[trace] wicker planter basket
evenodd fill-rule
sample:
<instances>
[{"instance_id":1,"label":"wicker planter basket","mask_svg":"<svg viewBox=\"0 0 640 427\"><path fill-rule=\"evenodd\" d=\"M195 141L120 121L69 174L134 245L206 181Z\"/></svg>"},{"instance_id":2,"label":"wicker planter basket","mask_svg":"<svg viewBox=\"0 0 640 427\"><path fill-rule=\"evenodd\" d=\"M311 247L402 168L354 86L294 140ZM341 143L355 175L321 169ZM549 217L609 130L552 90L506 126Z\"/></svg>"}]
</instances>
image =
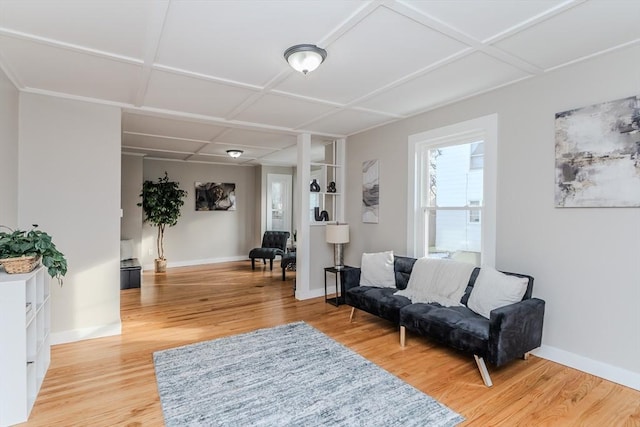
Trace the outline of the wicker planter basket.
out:
<instances>
[{"instance_id":1,"label":"wicker planter basket","mask_svg":"<svg viewBox=\"0 0 640 427\"><path fill-rule=\"evenodd\" d=\"M28 273L35 269L38 265L40 261L40 256L30 256L28 257L25 256L21 257L0 259L0 263L4 268L7 273L12 274L21 274Z\"/></svg>"}]
</instances>

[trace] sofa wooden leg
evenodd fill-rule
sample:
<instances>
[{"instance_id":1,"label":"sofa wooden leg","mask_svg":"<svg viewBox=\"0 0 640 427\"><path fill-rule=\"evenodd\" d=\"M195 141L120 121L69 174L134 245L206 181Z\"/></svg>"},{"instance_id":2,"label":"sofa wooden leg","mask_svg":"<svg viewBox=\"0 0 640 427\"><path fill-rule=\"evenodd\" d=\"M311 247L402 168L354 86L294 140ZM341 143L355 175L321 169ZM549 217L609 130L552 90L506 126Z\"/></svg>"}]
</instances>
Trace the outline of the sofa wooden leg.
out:
<instances>
[{"instance_id":1,"label":"sofa wooden leg","mask_svg":"<svg viewBox=\"0 0 640 427\"><path fill-rule=\"evenodd\" d=\"M523 354L522 359L524 360L528 360L530 355L530 352L527 352Z\"/></svg>"},{"instance_id":2,"label":"sofa wooden leg","mask_svg":"<svg viewBox=\"0 0 640 427\"><path fill-rule=\"evenodd\" d=\"M401 347L405 347L406 341L406 329L404 326L400 326L400 343Z\"/></svg>"},{"instance_id":3,"label":"sofa wooden leg","mask_svg":"<svg viewBox=\"0 0 640 427\"><path fill-rule=\"evenodd\" d=\"M273 259L270 259L270 271L274 270L273 269Z\"/></svg>"},{"instance_id":4,"label":"sofa wooden leg","mask_svg":"<svg viewBox=\"0 0 640 427\"><path fill-rule=\"evenodd\" d=\"M353 322L355 315L355 307L352 307L349 320L351 324L352 321Z\"/></svg>"},{"instance_id":5,"label":"sofa wooden leg","mask_svg":"<svg viewBox=\"0 0 640 427\"><path fill-rule=\"evenodd\" d=\"M255 259L253 258L251 258L251 262L252 270L255 270Z\"/></svg>"},{"instance_id":6,"label":"sofa wooden leg","mask_svg":"<svg viewBox=\"0 0 640 427\"><path fill-rule=\"evenodd\" d=\"M479 357L476 355L474 355L475 360L483 380L485 385L488 387L492 387L492 382L490 376L483 358Z\"/></svg>"}]
</instances>

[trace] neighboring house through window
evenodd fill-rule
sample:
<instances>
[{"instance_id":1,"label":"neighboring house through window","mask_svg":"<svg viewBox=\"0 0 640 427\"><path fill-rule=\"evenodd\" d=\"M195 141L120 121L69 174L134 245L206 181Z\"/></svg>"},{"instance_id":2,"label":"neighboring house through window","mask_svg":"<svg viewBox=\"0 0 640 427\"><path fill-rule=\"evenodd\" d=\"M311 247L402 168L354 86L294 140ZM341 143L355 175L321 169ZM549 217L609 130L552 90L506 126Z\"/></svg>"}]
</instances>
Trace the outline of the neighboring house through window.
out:
<instances>
[{"instance_id":1,"label":"neighboring house through window","mask_svg":"<svg viewBox=\"0 0 640 427\"><path fill-rule=\"evenodd\" d=\"M408 231L408 253L417 257L427 256L431 257L460 259L480 265L480 263L493 265L495 261L495 207L497 127L497 116L493 115L411 136L409 140L410 163L409 172L409 187L410 193Z\"/></svg>"}]
</instances>

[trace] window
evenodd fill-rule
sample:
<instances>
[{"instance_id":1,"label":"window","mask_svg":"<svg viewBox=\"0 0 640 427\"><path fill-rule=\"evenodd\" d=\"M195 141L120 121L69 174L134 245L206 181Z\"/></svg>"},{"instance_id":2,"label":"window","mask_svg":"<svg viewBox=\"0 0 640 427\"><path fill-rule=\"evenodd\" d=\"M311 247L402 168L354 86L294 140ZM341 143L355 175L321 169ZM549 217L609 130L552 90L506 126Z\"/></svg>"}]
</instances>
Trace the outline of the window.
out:
<instances>
[{"instance_id":1,"label":"window","mask_svg":"<svg viewBox=\"0 0 640 427\"><path fill-rule=\"evenodd\" d=\"M292 189L292 177L289 175L275 174L267 174L267 215L266 222L267 230L278 231L291 231L291 221L292 211L291 207Z\"/></svg>"},{"instance_id":2,"label":"window","mask_svg":"<svg viewBox=\"0 0 640 427\"><path fill-rule=\"evenodd\" d=\"M495 174L497 122L496 115L478 119L416 135L410 137L409 193L413 198L409 203L408 233L407 238L408 245L407 254L418 257L427 256L432 257L461 259L477 264L494 265L495 249Z\"/></svg>"},{"instance_id":3,"label":"window","mask_svg":"<svg viewBox=\"0 0 640 427\"><path fill-rule=\"evenodd\" d=\"M482 207L478 201L473 208L469 202L470 197L477 201L482 199L483 169L477 167L471 170L468 163L469 153L473 150L472 143L456 141L433 147L425 145L421 148L423 161L422 176L418 178L422 187L428 190L422 200L421 208L425 219L425 235L423 252L431 257L450 258L461 253L472 252L479 260L481 249L481 229L470 221L473 215L479 217ZM482 143L474 142L475 147Z\"/></svg>"},{"instance_id":4,"label":"window","mask_svg":"<svg viewBox=\"0 0 640 427\"><path fill-rule=\"evenodd\" d=\"M483 169L484 161L484 145L482 141L478 141L480 142L475 142L470 144L470 163L469 168L470 170L479 169Z\"/></svg>"},{"instance_id":5,"label":"window","mask_svg":"<svg viewBox=\"0 0 640 427\"><path fill-rule=\"evenodd\" d=\"M472 209L470 210L469 211L469 223L472 224L479 224L480 222L480 209ZM476 200L471 200L473 201L469 201L468 205L472 208L476 207L480 207L480 201Z\"/></svg>"}]
</instances>

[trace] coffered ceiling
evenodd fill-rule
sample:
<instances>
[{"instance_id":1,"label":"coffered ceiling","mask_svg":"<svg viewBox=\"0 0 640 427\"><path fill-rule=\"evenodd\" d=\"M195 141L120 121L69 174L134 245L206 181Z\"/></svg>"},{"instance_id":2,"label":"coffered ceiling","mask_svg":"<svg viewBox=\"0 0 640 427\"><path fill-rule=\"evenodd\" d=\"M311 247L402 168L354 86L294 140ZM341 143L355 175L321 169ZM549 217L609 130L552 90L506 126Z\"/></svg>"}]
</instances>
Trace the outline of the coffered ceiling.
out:
<instances>
[{"instance_id":1,"label":"coffered ceiling","mask_svg":"<svg viewBox=\"0 0 640 427\"><path fill-rule=\"evenodd\" d=\"M394 1L308 0L286 1L256 0L219 1L171 0L0 0L0 66L21 91L95 101L123 107L122 151L156 158L230 164L295 164L296 135L311 132L314 145L347 136L550 71L619 48L640 43L640 0L462 0ZM315 43L329 52L326 60L317 70L305 76L290 69L282 54L292 44ZM245 155L235 160L225 155L228 148L241 148Z\"/></svg>"}]
</instances>

